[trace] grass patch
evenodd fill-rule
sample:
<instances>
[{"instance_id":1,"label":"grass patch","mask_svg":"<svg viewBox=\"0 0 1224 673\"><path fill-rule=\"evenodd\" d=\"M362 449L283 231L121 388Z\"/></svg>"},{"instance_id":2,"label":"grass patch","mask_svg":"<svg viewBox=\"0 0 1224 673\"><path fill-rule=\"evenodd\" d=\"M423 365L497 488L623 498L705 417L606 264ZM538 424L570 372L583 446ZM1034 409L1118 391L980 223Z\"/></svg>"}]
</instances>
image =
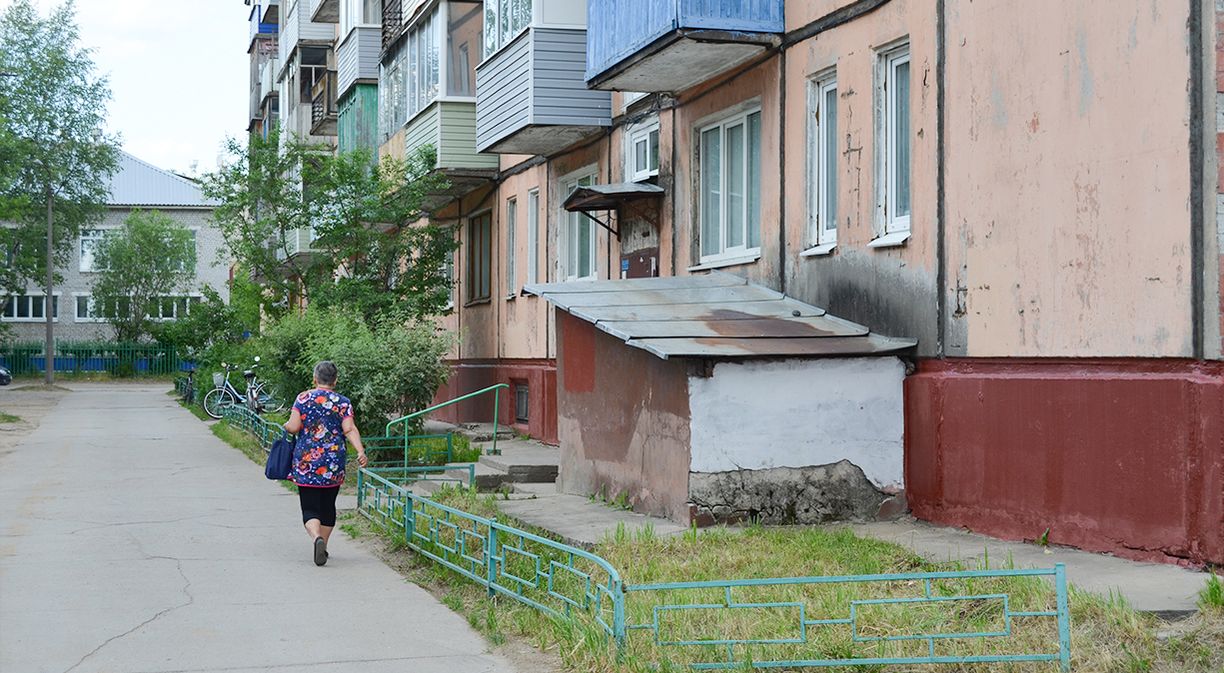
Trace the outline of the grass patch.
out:
<instances>
[{"instance_id":1,"label":"grass patch","mask_svg":"<svg viewBox=\"0 0 1224 673\"><path fill-rule=\"evenodd\" d=\"M8 424L21 422L23 419L16 415L0 411L0 424Z\"/></svg>"},{"instance_id":2,"label":"grass patch","mask_svg":"<svg viewBox=\"0 0 1224 673\"><path fill-rule=\"evenodd\" d=\"M1216 573L1212 571L1203 590L1200 591L1198 604L1204 610L1224 610L1224 583Z\"/></svg>"},{"instance_id":3,"label":"grass patch","mask_svg":"<svg viewBox=\"0 0 1224 673\"><path fill-rule=\"evenodd\" d=\"M894 544L855 536L849 529L752 527L744 529L695 529L676 537L657 537L650 528L631 535L622 527L594 550L618 569L627 584L786 576L851 575L969 569L957 564L933 564ZM426 586L495 644L509 636L523 638L541 650L556 652L569 670L597 673L635 673L688 670L688 663L725 660L724 646L658 647L650 630L630 630L625 656L618 660L588 613L574 610L574 620L556 619L507 597L490 598L481 586L417 554L404 554L403 532L376 529L363 520L360 525L383 540L408 578ZM1224 610L1206 609L1197 617L1170 625L1132 609L1120 596L1100 596L1073 589L1069 596L1072 625L1072 653L1074 670L1218 673L1224 669ZM1003 625L1000 600L979 598L925 606L859 605L859 636L995 630ZM690 609L661 613L661 637L674 640L699 640L731 635L737 638L797 637L798 608L782 607L755 609ZM786 585L735 589L733 598L740 603L803 603L808 620L846 617L852 599L922 596L922 583L891 582L870 584ZM822 658L926 655L927 641L853 642L848 625L808 626L807 645L736 646L737 659ZM1054 619L1012 617L1012 638L936 640L936 654L956 655L1052 652L1058 645ZM1012 612L1051 610L1056 606L1052 584L1037 578L933 580L933 596L978 596L1006 592ZM629 625L652 623L654 605L720 605L725 600L723 591L630 592L625 619ZM433 497L443 504L515 525L498 512L495 496L447 487ZM917 667L912 670L994 671L1057 671L1056 662ZM535 559L504 551L503 571L527 578L535 571ZM579 597L584 589L565 585L565 573L555 574L555 592ZM519 540L510 542L539 555L542 569L556 558ZM903 667L884 668L860 667L845 670L911 670ZM539 597L545 593L526 586L524 596ZM455 533L448 532L440 542L453 546Z\"/></svg>"},{"instance_id":4,"label":"grass patch","mask_svg":"<svg viewBox=\"0 0 1224 673\"><path fill-rule=\"evenodd\" d=\"M262 466L267 462L267 455L254 437L248 433L231 425L226 421L218 421L211 426L211 431L220 439L240 451L255 463ZM277 483L291 492L297 493L297 486L290 481L278 479Z\"/></svg>"}]
</instances>

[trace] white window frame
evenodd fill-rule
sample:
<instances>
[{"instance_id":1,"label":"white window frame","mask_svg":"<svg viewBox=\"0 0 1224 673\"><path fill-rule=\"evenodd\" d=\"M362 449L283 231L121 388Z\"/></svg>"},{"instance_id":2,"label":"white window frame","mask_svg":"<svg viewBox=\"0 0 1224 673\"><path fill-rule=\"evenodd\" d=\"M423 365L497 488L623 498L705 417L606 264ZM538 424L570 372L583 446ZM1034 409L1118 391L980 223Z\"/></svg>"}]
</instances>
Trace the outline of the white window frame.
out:
<instances>
[{"instance_id":1,"label":"white window frame","mask_svg":"<svg viewBox=\"0 0 1224 673\"><path fill-rule=\"evenodd\" d=\"M562 177L560 181L560 192L563 196L558 200L559 219L562 223L559 250L559 278L565 282L596 280L599 274L598 267L598 230L594 222L583 213L566 211L562 205L568 196L585 180L589 180L589 184L595 184L598 178L598 167L593 165ZM590 275L578 277L579 258L577 230L582 226L590 227L590 243L588 252L590 256ZM574 253L572 261L570 252Z\"/></svg>"},{"instance_id":2,"label":"white window frame","mask_svg":"<svg viewBox=\"0 0 1224 673\"><path fill-rule=\"evenodd\" d=\"M106 321L97 314L97 305L93 298L92 293L72 292L73 300L73 305L74 319L76 323L101 323ZM82 316L79 310L79 306L78 302L80 298L87 298L86 315Z\"/></svg>"},{"instance_id":3,"label":"white window frame","mask_svg":"<svg viewBox=\"0 0 1224 673\"><path fill-rule=\"evenodd\" d=\"M518 288L517 283L516 263L517 253L516 231L517 227L518 201L517 195L509 197L506 201L506 248L505 252L506 268L507 298L512 299L516 296Z\"/></svg>"},{"instance_id":4,"label":"white window frame","mask_svg":"<svg viewBox=\"0 0 1224 673\"><path fill-rule=\"evenodd\" d=\"M760 227L760 213L751 213L749 207L750 173L748 169L751 151L750 147L749 118L755 114L761 115L763 132L763 121L762 108L758 103L742 108L713 122L698 126L695 130L697 153L694 164L698 172L696 198L696 227L700 264L689 268L690 271L753 262L760 258L761 246L749 246L749 235L754 219ZM719 195L720 231L719 252L708 254L704 253L703 201L705 176L701 174L702 154L706 149L700 145L705 132L720 129L720 182ZM744 148L744 163L743 172L745 183L743 202L743 224L742 245L731 247L726 246L728 238L728 222L727 213L728 191L726 184L728 174L727 129L738 124L743 124ZM761 183L757 183L757 199L759 207ZM758 138L756 142L761 143L763 138Z\"/></svg>"},{"instance_id":5,"label":"white window frame","mask_svg":"<svg viewBox=\"0 0 1224 673\"><path fill-rule=\"evenodd\" d=\"M45 311L45 292L36 294L6 295L0 295L0 321L12 323L45 323L45 316L32 317L35 298ZM10 298L25 300L27 312L31 317L16 317L17 313L15 306L13 318L4 314ZM52 302L53 314L52 323L59 323L59 311L62 300L62 291L54 291L51 296L56 300Z\"/></svg>"},{"instance_id":6,"label":"white window frame","mask_svg":"<svg viewBox=\"0 0 1224 673\"><path fill-rule=\"evenodd\" d=\"M443 261L442 266L441 273L447 280L447 303L443 306L443 311L450 311L454 309L455 305L455 301L458 285L455 279L455 260L458 250L456 249L448 253L447 258Z\"/></svg>"},{"instance_id":7,"label":"white window frame","mask_svg":"<svg viewBox=\"0 0 1224 673\"><path fill-rule=\"evenodd\" d=\"M538 273L539 263L539 199L540 193L538 188L534 188L528 191L527 205L528 243L528 253L527 282L534 283L539 281Z\"/></svg>"},{"instance_id":8,"label":"white window frame","mask_svg":"<svg viewBox=\"0 0 1224 673\"><path fill-rule=\"evenodd\" d=\"M911 170L909 174L911 213L899 214L895 211L898 191L898 165L895 158L897 146L896 113L901 102L897 99L895 87L891 86L897 66L911 63L910 45L907 38L878 50L877 66L876 105L877 112L876 129L877 238L870 243L868 247L888 247L903 244L911 236L911 219L913 195L913 176L912 169L913 137L909 137ZM912 109L909 99L903 102L910 117L912 129ZM910 80L910 92L913 88L913 74L911 65Z\"/></svg>"},{"instance_id":9,"label":"white window frame","mask_svg":"<svg viewBox=\"0 0 1224 673\"><path fill-rule=\"evenodd\" d=\"M831 141L824 108L828 93L833 92L835 97L838 87L835 68L818 74L808 81L808 192L809 218L807 236L808 248L800 254L806 256L829 254L837 245L836 212L830 213L830 192L827 178L831 162L834 179L837 179L837 164L836 129L834 125ZM835 219L835 227L830 229L825 226L829 218Z\"/></svg>"},{"instance_id":10,"label":"white window frame","mask_svg":"<svg viewBox=\"0 0 1224 673\"><path fill-rule=\"evenodd\" d=\"M485 0L482 9L482 37L484 41L482 47L483 59L488 60L508 45L512 43L535 23L536 4L541 0ZM503 34L503 20L507 9L516 4L528 6L527 22L521 26L513 27L508 34ZM497 28L493 33L489 33L489 20L491 16Z\"/></svg>"},{"instance_id":11,"label":"white window frame","mask_svg":"<svg viewBox=\"0 0 1224 673\"><path fill-rule=\"evenodd\" d=\"M98 273L105 270L95 266L96 251L97 245L109 235L112 229L108 228L95 228L91 229L83 229L78 237L78 270L82 273ZM86 241L93 241L91 253L89 268L86 268L84 250Z\"/></svg>"},{"instance_id":12,"label":"white window frame","mask_svg":"<svg viewBox=\"0 0 1224 673\"><path fill-rule=\"evenodd\" d=\"M657 116L654 120L637 126L631 127L627 135L626 160L626 174L630 182L642 182L659 175L659 141L660 126ZM644 142L646 149L646 166L637 165L637 147ZM650 162L650 139L652 132L655 136L655 165L651 169Z\"/></svg>"}]
</instances>

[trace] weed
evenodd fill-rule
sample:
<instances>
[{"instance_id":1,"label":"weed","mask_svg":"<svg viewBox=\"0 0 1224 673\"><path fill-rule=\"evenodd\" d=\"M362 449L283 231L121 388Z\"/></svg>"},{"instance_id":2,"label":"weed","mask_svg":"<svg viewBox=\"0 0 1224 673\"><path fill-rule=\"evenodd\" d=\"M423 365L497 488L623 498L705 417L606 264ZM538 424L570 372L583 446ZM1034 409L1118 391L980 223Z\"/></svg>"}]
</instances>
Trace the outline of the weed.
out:
<instances>
[{"instance_id":1,"label":"weed","mask_svg":"<svg viewBox=\"0 0 1224 673\"><path fill-rule=\"evenodd\" d=\"M0 412L0 423L4 423L4 424L21 422L23 420L18 416L4 412Z\"/></svg>"},{"instance_id":2,"label":"weed","mask_svg":"<svg viewBox=\"0 0 1224 673\"><path fill-rule=\"evenodd\" d=\"M338 527L351 538L356 539L360 537L362 532L356 525L349 523L344 523Z\"/></svg>"},{"instance_id":3,"label":"weed","mask_svg":"<svg viewBox=\"0 0 1224 673\"><path fill-rule=\"evenodd\" d=\"M1049 547L1049 541L1050 529L1048 526L1041 535L1036 539L1036 544L1042 547Z\"/></svg>"},{"instance_id":4,"label":"weed","mask_svg":"<svg viewBox=\"0 0 1224 673\"><path fill-rule=\"evenodd\" d=\"M1205 610L1213 609L1224 609L1224 583L1216 573L1212 571L1207 581L1204 589L1199 592L1199 598L1198 602L1199 606Z\"/></svg>"}]
</instances>

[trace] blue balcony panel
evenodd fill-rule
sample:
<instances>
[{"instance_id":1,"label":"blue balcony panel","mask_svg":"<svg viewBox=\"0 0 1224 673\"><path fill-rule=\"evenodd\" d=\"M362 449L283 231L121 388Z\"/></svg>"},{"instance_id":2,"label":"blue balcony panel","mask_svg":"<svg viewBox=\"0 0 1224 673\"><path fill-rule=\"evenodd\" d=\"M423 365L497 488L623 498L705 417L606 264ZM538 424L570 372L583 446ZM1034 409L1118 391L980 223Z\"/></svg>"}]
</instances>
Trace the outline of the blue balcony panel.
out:
<instances>
[{"instance_id":1,"label":"blue balcony panel","mask_svg":"<svg viewBox=\"0 0 1224 673\"><path fill-rule=\"evenodd\" d=\"M588 89L583 78L587 32L581 29L532 27L477 67L477 149L481 152L548 155L564 149L611 126L611 101L609 92Z\"/></svg>"},{"instance_id":2,"label":"blue balcony panel","mask_svg":"<svg viewBox=\"0 0 1224 673\"><path fill-rule=\"evenodd\" d=\"M784 0L637 0L629 12L623 0L588 0L588 38L586 79L588 86L596 89L652 92L681 91L733 68L780 42L784 29Z\"/></svg>"}]
</instances>

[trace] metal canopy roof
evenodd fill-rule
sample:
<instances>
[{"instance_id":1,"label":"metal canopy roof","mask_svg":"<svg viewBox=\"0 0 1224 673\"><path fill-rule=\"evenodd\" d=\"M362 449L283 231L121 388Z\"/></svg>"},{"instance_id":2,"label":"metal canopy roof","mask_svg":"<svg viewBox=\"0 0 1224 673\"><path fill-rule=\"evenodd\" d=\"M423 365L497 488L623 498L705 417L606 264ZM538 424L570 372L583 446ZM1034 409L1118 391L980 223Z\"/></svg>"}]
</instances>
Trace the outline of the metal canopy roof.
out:
<instances>
[{"instance_id":1,"label":"metal canopy roof","mask_svg":"<svg viewBox=\"0 0 1224 673\"><path fill-rule=\"evenodd\" d=\"M916 340L893 338L871 333L866 327L827 314L824 310L729 274L715 272L697 276L526 285L524 292L542 297L558 308L595 325L600 330L665 359L676 357L715 358L791 357L825 357L890 354L914 348Z\"/></svg>"},{"instance_id":2,"label":"metal canopy roof","mask_svg":"<svg viewBox=\"0 0 1224 673\"><path fill-rule=\"evenodd\" d=\"M649 183L620 183L614 184L583 186L576 188L566 199L563 205L567 211L582 212L614 210L628 202L653 198L661 198L664 193L662 188Z\"/></svg>"}]
</instances>

